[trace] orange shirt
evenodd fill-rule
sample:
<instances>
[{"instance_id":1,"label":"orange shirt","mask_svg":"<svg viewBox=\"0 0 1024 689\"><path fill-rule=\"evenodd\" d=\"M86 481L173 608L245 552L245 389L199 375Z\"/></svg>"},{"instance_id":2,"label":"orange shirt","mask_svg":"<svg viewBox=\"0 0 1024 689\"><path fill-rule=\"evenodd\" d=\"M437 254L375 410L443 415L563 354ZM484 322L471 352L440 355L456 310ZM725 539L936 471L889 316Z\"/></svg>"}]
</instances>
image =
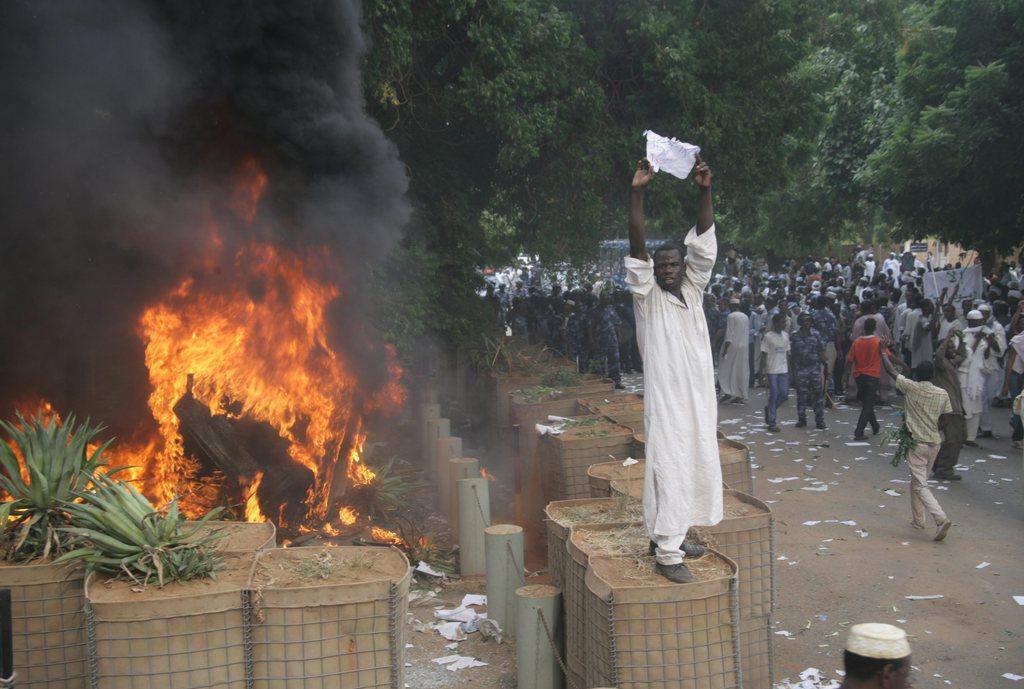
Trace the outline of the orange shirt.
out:
<instances>
[{"instance_id":1,"label":"orange shirt","mask_svg":"<svg viewBox=\"0 0 1024 689\"><path fill-rule=\"evenodd\" d=\"M861 336L854 341L847 355L847 361L853 363L853 376L864 375L881 378L881 341L879 337L873 336Z\"/></svg>"}]
</instances>

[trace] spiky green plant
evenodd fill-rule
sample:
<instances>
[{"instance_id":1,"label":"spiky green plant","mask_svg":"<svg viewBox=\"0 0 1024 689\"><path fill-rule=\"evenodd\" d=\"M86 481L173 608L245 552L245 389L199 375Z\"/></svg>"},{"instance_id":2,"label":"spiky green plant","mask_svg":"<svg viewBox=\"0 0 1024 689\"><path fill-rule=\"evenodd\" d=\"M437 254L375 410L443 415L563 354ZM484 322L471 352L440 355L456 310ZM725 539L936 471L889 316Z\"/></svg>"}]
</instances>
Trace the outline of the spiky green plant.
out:
<instances>
[{"instance_id":1,"label":"spiky green plant","mask_svg":"<svg viewBox=\"0 0 1024 689\"><path fill-rule=\"evenodd\" d=\"M199 535L206 528L206 524L221 512L223 508L217 508L187 528L175 498L164 510L156 510L134 486L101 474L96 478L93 490L76 493L77 501L64 503L73 525L60 529L72 539L75 549L58 558L58 562L82 561L88 570L126 577L144 587L154 581L161 587L170 582L182 582L204 577L214 578L220 560L212 545L222 534L215 530Z\"/></svg>"},{"instance_id":2,"label":"spiky green plant","mask_svg":"<svg viewBox=\"0 0 1024 689\"><path fill-rule=\"evenodd\" d=\"M15 422L0 421L0 427L11 440L0 442L0 487L7 494L5 502L0 503L0 523L2 530L0 541L0 557L7 561L21 562L58 556L68 549L68 536L59 530L69 523L64 504L90 485L99 469L104 466L103 454L111 441L102 444L90 453L88 446L102 430L103 426L90 426L88 421L76 426L74 415L69 415L65 423L39 415L29 422L19 413ZM22 474L17 454L23 459L27 481Z\"/></svg>"}]
</instances>

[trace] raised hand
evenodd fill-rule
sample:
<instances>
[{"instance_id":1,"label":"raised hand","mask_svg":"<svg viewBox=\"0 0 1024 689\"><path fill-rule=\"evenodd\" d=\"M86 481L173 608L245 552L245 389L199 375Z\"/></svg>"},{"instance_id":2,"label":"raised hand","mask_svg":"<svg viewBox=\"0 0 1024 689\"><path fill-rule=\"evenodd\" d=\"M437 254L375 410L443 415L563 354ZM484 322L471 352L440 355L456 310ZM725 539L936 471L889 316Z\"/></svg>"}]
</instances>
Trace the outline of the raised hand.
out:
<instances>
[{"instance_id":1,"label":"raised hand","mask_svg":"<svg viewBox=\"0 0 1024 689\"><path fill-rule=\"evenodd\" d=\"M642 190L653 180L654 172L649 161L645 158L638 161L637 167L631 185L633 190Z\"/></svg>"},{"instance_id":2,"label":"raised hand","mask_svg":"<svg viewBox=\"0 0 1024 689\"><path fill-rule=\"evenodd\" d=\"M693 178L695 183L700 189L705 190L710 189L712 180L712 173L710 168L698 153L696 156L696 164L693 170Z\"/></svg>"}]
</instances>

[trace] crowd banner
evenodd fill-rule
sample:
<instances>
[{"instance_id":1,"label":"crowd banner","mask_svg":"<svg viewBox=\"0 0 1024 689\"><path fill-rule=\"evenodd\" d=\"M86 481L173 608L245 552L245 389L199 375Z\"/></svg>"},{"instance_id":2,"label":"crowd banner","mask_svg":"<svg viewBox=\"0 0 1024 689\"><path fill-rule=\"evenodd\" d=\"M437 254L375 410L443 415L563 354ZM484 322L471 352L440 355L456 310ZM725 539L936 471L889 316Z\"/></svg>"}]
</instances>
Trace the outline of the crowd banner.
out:
<instances>
[{"instance_id":1,"label":"crowd banner","mask_svg":"<svg viewBox=\"0 0 1024 689\"><path fill-rule=\"evenodd\" d=\"M963 268L928 272L925 276L924 283L924 297L935 300L941 295L943 289L947 288L947 300L951 298L955 291L957 300L969 298L984 298L984 284L982 266L974 265Z\"/></svg>"}]
</instances>

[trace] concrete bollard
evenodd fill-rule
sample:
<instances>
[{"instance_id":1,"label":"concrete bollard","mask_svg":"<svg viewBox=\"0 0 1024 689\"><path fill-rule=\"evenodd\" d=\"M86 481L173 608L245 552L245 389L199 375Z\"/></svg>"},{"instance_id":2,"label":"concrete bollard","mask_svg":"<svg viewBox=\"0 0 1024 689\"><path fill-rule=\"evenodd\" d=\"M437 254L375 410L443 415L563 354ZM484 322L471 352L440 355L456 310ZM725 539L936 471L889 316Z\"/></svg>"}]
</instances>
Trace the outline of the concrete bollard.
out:
<instances>
[{"instance_id":1,"label":"concrete bollard","mask_svg":"<svg viewBox=\"0 0 1024 689\"><path fill-rule=\"evenodd\" d=\"M429 421L435 419L441 418L441 414L440 405L436 403L422 403L419 407L418 425L419 439L421 452L426 452L428 446L427 442L429 438L427 434Z\"/></svg>"},{"instance_id":2,"label":"concrete bollard","mask_svg":"<svg viewBox=\"0 0 1024 689\"><path fill-rule=\"evenodd\" d=\"M435 461L433 467L435 478L439 491L440 505L443 509L448 503L450 498L449 481L449 460L462 456L463 452L462 441L461 437L447 436L441 436L435 442Z\"/></svg>"},{"instance_id":3,"label":"concrete bollard","mask_svg":"<svg viewBox=\"0 0 1024 689\"><path fill-rule=\"evenodd\" d=\"M477 459L468 457L457 457L449 460L449 473L448 484L449 500L447 509L450 528L453 541L458 542L459 526L458 501L457 481L466 478L476 478L480 477L479 468L479 463Z\"/></svg>"},{"instance_id":4,"label":"concrete bollard","mask_svg":"<svg viewBox=\"0 0 1024 689\"><path fill-rule=\"evenodd\" d=\"M486 574L486 589L488 618L496 621L505 633L511 637L515 637L515 590L526 584L525 577L523 543L523 528L517 525L499 524L485 528Z\"/></svg>"},{"instance_id":5,"label":"concrete bollard","mask_svg":"<svg viewBox=\"0 0 1024 689\"><path fill-rule=\"evenodd\" d=\"M425 470L432 472L436 462L436 442L438 438L450 436L450 421L446 418L438 418L428 420L427 425L427 440L422 449Z\"/></svg>"},{"instance_id":6,"label":"concrete bollard","mask_svg":"<svg viewBox=\"0 0 1024 689\"><path fill-rule=\"evenodd\" d=\"M518 588L515 592L516 600L516 626L517 632L516 649L517 689L563 689L564 677L556 656L563 652L561 641L562 627L561 593L557 588L547 585L529 585Z\"/></svg>"},{"instance_id":7,"label":"concrete bollard","mask_svg":"<svg viewBox=\"0 0 1024 689\"><path fill-rule=\"evenodd\" d=\"M458 481L459 516L460 527L458 540L460 552L460 572L462 576L486 575L486 557L484 535L485 528L490 525L489 482L482 478L467 478Z\"/></svg>"}]
</instances>

